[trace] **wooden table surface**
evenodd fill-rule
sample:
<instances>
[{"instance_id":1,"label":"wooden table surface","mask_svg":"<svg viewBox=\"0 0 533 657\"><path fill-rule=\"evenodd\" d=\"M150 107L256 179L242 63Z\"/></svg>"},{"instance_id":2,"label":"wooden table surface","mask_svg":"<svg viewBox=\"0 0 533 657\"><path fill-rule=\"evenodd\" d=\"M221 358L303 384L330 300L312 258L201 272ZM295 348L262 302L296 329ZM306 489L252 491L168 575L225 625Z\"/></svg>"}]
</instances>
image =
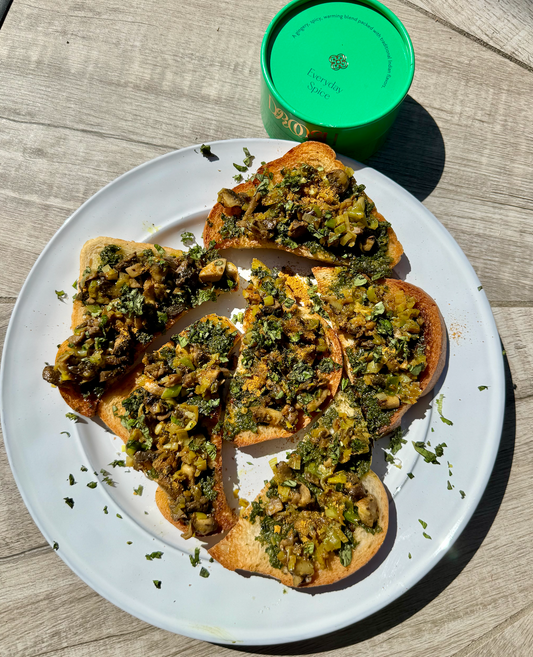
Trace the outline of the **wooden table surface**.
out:
<instances>
[{"instance_id":1,"label":"wooden table surface","mask_svg":"<svg viewBox=\"0 0 533 657\"><path fill-rule=\"evenodd\" d=\"M240 652L279 655L317 654L391 656L479 657L533 655L533 553L530 546L533 469L530 448L533 406L533 146L531 120L533 93L533 8L523 0L385 0L406 26L413 41L418 62L414 82L388 143L369 163L407 188L437 216L461 246L480 277L493 309L506 354L507 400L504 430L496 465L485 495L467 528L439 564L412 590L368 619L329 636L299 643L261 649L239 648ZM158 155L196 143L236 137L266 137L259 113L259 48L266 26L285 1L219 0L106 0L14 0L0 33L0 328L2 341L18 293L37 256L67 217L86 199L122 173ZM38 531L20 498L2 445L0 458L0 654L4 657L50 655L69 657L208 655L232 655L232 649L178 636L145 624L104 600L71 572Z\"/></svg>"}]
</instances>

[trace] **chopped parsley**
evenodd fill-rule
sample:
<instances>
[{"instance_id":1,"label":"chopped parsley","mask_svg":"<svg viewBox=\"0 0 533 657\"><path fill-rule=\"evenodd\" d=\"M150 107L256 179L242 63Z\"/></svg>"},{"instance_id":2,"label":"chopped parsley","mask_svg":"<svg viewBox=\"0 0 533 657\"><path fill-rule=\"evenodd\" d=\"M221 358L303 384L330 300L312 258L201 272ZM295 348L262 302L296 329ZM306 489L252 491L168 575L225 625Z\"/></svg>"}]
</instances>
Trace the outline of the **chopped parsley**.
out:
<instances>
[{"instance_id":1,"label":"chopped parsley","mask_svg":"<svg viewBox=\"0 0 533 657\"><path fill-rule=\"evenodd\" d=\"M161 589L162 583L160 580L153 580L154 585L157 589Z\"/></svg>"},{"instance_id":2,"label":"chopped parsley","mask_svg":"<svg viewBox=\"0 0 533 657\"><path fill-rule=\"evenodd\" d=\"M485 390L489 388L489 386L481 385L483 386L478 386L478 390L481 391Z\"/></svg>"},{"instance_id":3,"label":"chopped parsley","mask_svg":"<svg viewBox=\"0 0 533 657\"><path fill-rule=\"evenodd\" d=\"M82 465L80 469L82 472L86 472L89 470L84 466Z\"/></svg>"},{"instance_id":4,"label":"chopped parsley","mask_svg":"<svg viewBox=\"0 0 533 657\"><path fill-rule=\"evenodd\" d=\"M201 548L197 547L194 552L194 556L189 554L189 558L192 566L195 567L200 564L200 549Z\"/></svg>"},{"instance_id":5,"label":"chopped parsley","mask_svg":"<svg viewBox=\"0 0 533 657\"><path fill-rule=\"evenodd\" d=\"M143 492L143 487L144 486L140 485L138 487L133 489L134 495L141 496L142 496Z\"/></svg>"},{"instance_id":6,"label":"chopped parsley","mask_svg":"<svg viewBox=\"0 0 533 657\"><path fill-rule=\"evenodd\" d=\"M65 414L65 417L70 420L76 423L80 421L80 420L79 416L74 413L73 413L70 412Z\"/></svg>"},{"instance_id":7,"label":"chopped parsley","mask_svg":"<svg viewBox=\"0 0 533 657\"><path fill-rule=\"evenodd\" d=\"M448 425L452 426L453 422L443 416L442 405L443 407L444 394L441 394L436 401L437 409L442 422Z\"/></svg>"},{"instance_id":8,"label":"chopped parsley","mask_svg":"<svg viewBox=\"0 0 533 657\"><path fill-rule=\"evenodd\" d=\"M104 469L101 469L100 472L102 474L103 478L103 482L110 486L111 487L115 487L116 485L114 481L113 481L109 472Z\"/></svg>"},{"instance_id":9,"label":"chopped parsley","mask_svg":"<svg viewBox=\"0 0 533 657\"><path fill-rule=\"evenodd\" d=\"M181 240L184 245L189 246L196 241L194 236L192 232L186 231L181 234Z\"/></svg>"},{"instance_id":10,"label":"chopped parsley","mask_svg":"<svg viewBox=\"0 0 533 657\"><path fill-rule=\"evenodd\" d=\"M76 484L77 482L75 480L74 476L71 474L69 474L68 481L69 481L69 485L72 486Z\"/></svg>"},{"instance_id":11,"label":"chopped parsley","mask_svg":"<svg viewBox=\"0 0 533 657\"><path fill-rule=\"evenodd\" d=\"M71 434L69 432L65 431L61 432L60 431L60 435L66 434L68 438L69 437L70 437Z\"/></svg>"},{"instance_id":12,"label":"chopped parsley","mask_svg":"<svg viewBox=\"0 0 533 657\"><path fill-rule=\"evenodd\" d=\"M108 508L107 506L108 505L104 506L103 510L104 514L106 514L107 516L108 512Z\"/></svg>"},{"instance_id":13,"label":"chopped parsley","mask_svg":"<svg viewBox=\"0 0 533 657\"><path fill-rule=\"evenodd\" d=\"M53 545L53 549L57 551L59 549L59 545L58 542L54 542Z\"/></svg>"},{"instance_id":14,"label":"chopped parsley","mask_svg":"<svg viewBox=\"0 0 533 657\"><path fill-rule=\"evenodd\" d=\"M64 500L67 505L72 509L74 506L74 501L73 499L69 497L65 497Z\"/></svg>"},{"instance_id":15,"label":"chopped parsley","mask_svg":"<svg viewBox=\"0 0 533 657\"><path fill-rule=\"evenodd\" d=\"M215 157L211 150L211 146L209 145L202 144L200 147L200 151L203 157L207 158L208 159L211 157Z\"/></svg>"},{"instance_id":16,"label":"chopped parsley","mask_svg":"<svg viewBox=\"0 0 533 657\"><path fill-rule=\"evenodd\" d=\"M424 521L420 519L418 520L421 525L422 525L423 529L426 529L427 527L427 523Z\"/></svg>"},{"instance_id":17,"label":"chopped parsley","mask_svg":"<svg viewBox=\"0 0 533 657\"><path fill-rule=\"evenodd\" d=\"M466 495L464 491L462 490L459 491L462 499L464 499Z\"/></svg>"},{"instance_id":18,"label":"chopped parsley","mask_svg":"<svg viewBox=\"0 0 533 657\"><path fill-rule=\"evenodd\" d=\"M110 466L114 468L117 467L125 467L125 461L122 459L118 460L115 460L112 462L108 464Z\"/></svg>"},{"instance_id":19,"label":"chopped parsley","mask_svg":"<svg viewBox=\"0 0 533 657\"><path fill-rule=\"evenodd\" d=\"M410 472L408 474L407 472L407 476L409 479L413 479L414 478L414 474Z\"/></svg>"},{"instance_id":20,"label":"chopped parsley","mask_svg":"<svg viewBox=\"0 0 533 657\"><path fill-rule=\"evenodd\" d=\"M123 519L121 515L118 513L116 515L117 518L122 519Z\"/></svg>"},{"instance_id":21,"label":"chopped parsley","mask_svg":"<svg viewBox=\"0 0 533 657\"><path fill-rule=\"evenodd\" d=\"M204 578L208 578L210 575L209 571L204 567L202 567L199 573L200 577Z\"/></svg>"},{"instance_id":22,"label":"chopped parsley","mask_svg":"<svg viewBox=\"0 0 533 657\"><path fill-rule=\"evenodd\" d=\"M62 290L55 290L55 293L58 299L63 300L69 296Z\"/></svg>"},{"instance_id":23,"label":"chopped parsley","mask_svg":"<svg viewBox=\"0 0 533 657\"><path fill-rule=\"evenodd\" d=\"M430 536L425 532L423 532L424 539L425 538L431 540L432 540L432 537Z\"/></svg>"},{"instance_id":24,"label":"chopped parsley","mask_svg":"<svg viewBox=\"0 0 533 657\"><path fill-rule=\"evenodd\" d=\"M97 483L96 481L92 481L87 484L87 488L88 487L91 489L95 489L97 487Z\"/></svg>"},{"instance_id":25,"label":"chopped parsley","mask_svg":"<svg viewBox=\"0 0 533 657\"><path fill-rule=\"evenodd\" d=\"M145 556L148 561L152 561L155 559L161 559L164 553L161 551L155 551L153 552L145 555Z\"/></svg>"},{"instance_id":26,"label":"chopped parsley","mask_svg":"<svg viewBox=\"0 0 533 657\"><path fill-rule=\"evenodd\" d=\"M233 162L233 166L240 172L245 172L249 169L247 168L249 167L234 163Z\"/></svg>"}]
</instances>

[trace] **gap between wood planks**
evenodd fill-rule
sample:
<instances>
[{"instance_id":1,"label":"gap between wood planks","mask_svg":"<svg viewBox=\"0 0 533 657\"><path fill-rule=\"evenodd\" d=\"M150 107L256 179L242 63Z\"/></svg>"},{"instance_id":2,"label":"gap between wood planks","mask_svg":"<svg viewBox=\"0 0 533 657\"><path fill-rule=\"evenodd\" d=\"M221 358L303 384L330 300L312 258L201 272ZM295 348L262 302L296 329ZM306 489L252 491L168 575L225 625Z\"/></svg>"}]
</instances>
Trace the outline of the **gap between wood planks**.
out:
<instances>
[{"instance_id":1,"label":"gap between wood planks","mask_svg":"<svg viewBox=\"0 0 533 657\"><path fill-rule=\"evenodd\" d=\"M510 61L524 69L530 72L533 72L533 67L520 60L493 46L487 42L464 30L442 18L441 18L427 10L420 7L409 0L397 0L402 4L414 10L439 23L461 35L488 49L498 55Z\"/></svg>"}]
</instances>

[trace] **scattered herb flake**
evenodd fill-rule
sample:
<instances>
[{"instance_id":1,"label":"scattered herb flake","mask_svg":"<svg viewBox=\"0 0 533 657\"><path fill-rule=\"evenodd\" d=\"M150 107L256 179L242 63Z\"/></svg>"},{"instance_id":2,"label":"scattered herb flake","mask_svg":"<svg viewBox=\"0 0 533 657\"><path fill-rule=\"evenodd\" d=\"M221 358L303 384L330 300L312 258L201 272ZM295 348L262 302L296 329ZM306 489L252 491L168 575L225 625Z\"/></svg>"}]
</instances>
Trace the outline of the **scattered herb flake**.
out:
<instances>
[{"instance_id":1,"label":"scattered herb flake","mask_svg":"<svg viewBox=\"0 0 533 657\"><path fill-rule=\"evenodd\" d=\"M155 559L161 559L164 553L160 551L155 551L150 554L146 554L145 556L148 561L151 561Z\"/></svg>"},{"instance_id":2,"label":"scattered herb flake","mask_svg":"<svg viewBox=\"0 0 533 657\"><path fill-rule=\"evenodd\" d=\"M407 473L407 477L410 479L413 479L414 478L414 474L410 472L411 473Z\"/></svg>"},{"instance_id":3,"label":"scattered herb flake","mask_svg":"<svg viewBox=\"0 0 533 657\"><path fill-rule=\"evenodd\" d=\"M249 151L246 147L243 147L243 153L244 151L246 157L243 161L243 163L247 166L245 167L249 167L252 165L253 161L255 158L255 156L251 155Z\"/></svg>"},{"instance_id":4,"label":"scattered herb flake","mask_svg":"<svg viewBox=\"0 0 533 657\"><path fill-rule=\"evenodd\" d=\"M341 389L344 391L349 384L349 379L347 378L343 378L341 384Z\"/></svg>"},{"instance_id":5,"label":"scattered herb flake","mask_svg":"<svg viewBox=\"0 0 533 657\"><path fill-rule=\"evenodd\" d=\"M432 540L431 535L430 537L427 533L423 532L423 536L427 539Z\"/></svg>"},{"instance_id":6,"label":"scattered herb flake","mask_svg":"<svg viewBox=\"0 0 533 657\"><path fill-rule=\"evenodd\" d=\"M231 317L231 321L234 323L243 323L244 316L244 312L240 311L242 312L237 313Z\"/></svg>"},{"instance_id":7,"label":"scattered herb flake","mask_svg":"<svg viewBox=\"0 0 533 657\"><path fill-rule=\"evenodd\" d=\"M132 543L132 541L127 541L127 545L131 545Z\"/></svg>"},{"instance_id":8,"label":"scattered herb flake","mask_svg":"<svg viewBox=\"0 0 533 657\"><path fill-rule=\"evenodd\" d=\"M200 548L196 547L198 548L195 548L194 556L189 554L189 558L192 566L195 567L200 563Z\"/></svg>"},{"instance_id":9,"label":"scattered herb flake","mask_svg":"<svg viewBox=\"0 0 533 657\"><path fill-rule=\"evenodd\" d=\"M121 459L122 460L115 460L112 462L108 464L110 466L114 468L117 467L125 467L125 461Z\"/></svg>"},{"instance_id":10,"label":"scattered herb flake","mask_svg":"<svg viewBox=\"0 0 533 657\"><path fill-rule=\"evenodd\" d=\"M67 294L62 290L55 290L55 294L56 294L58 299L62 300L66 298L67 296Z\"/></svg>"},{"instance_id":11,"label":"scattered herb flake","mask_svg":"<svg viewBox=\"0 0 533 657\"><path fill-rule=\"evenodd\" d=\"M454 488L451 484L449 480L447 482L447 488L448 490L452 490Z\"/></svg>"},{"instance_id":12,"label":"scattered herb flake","mask_svg":"<svg viewBox=\"0 0 533 657\"><path fill-rule=\"evenodd\" d=\"M74 506L74 501L73 499L69 497L65 497L64 500L67 505L72 509Z\"/></svg>"},{"instance_id":13,"label":"scattered herb flake","mask_svg":"<svg viewBox=\"0 0 533 657\"><path fill-rule=\"evenodd\" d=\"M159 580L153 580L154 585L157 589L161 589L162 582Z\"/></svg>"},{"instance_id":14,"label":"scattered herb flake","mask_svg":"<svg viewBox=\"0 0 533 657\"><path fill-rule=\"evenodd\" d=\"M115 487L116 485L114 481L113 481L109 472L104 469L101 469L100 472L102 474L103 478L103 482L110 486L111 487Z\"/></svg>"},{"instance_id":15,"label":"scattered herb flake","mask_svg":"<svg viewBox=\"0 0 533 657\"><path fill-rule=\"evenodd\" d=\"M69 437L72 435L69 432L65 431L64 431L59 434L61 435L66 434L68 438Z\"/></svg>"},{"instance_id":16,"label":"scattered herb flake","mask_svg":"<svg viewBox=\"0 0 533 657\"><path fill-rule=\"evenodd\" d=\"M436 403L438 412L440 416L442 422L448 425L452 426L453 422L443 416L442 405L443 407L443 401L445 397L443 393L437 398Z\"/></svg>"},{"instance_id":17,"label":"scattered herb flake","mask_svg":"<svg viewBox=\"0 0 533 657\"><path fill-rule=\"evenodd\" d=\"M77 290L78 282L76 279L72 285L72 286L75 290L76 288Z\"/></svg>"},{"instance_id":18,"label":"scattered herb flake","mask_svg":"<svg viewBox=\"0 0 533 657\"><path fill-rule=\"evenodd\" d=\"M143 487L144 486L140 485L138 487L133 489L134 495L141 496L142 496L143 492Z\"/></svg>"},{"instance_id":19,"label":"scattered herb flake","mask_svg":"<svg viewBox=\"0 0 533 657\"><path fill-rule=\"evenodd\" d=\"M65 414L65 417L70 420L76 423L81 420L80 419L79 416L75 415L77 414L71 413L70 412Z\"/></svg>"},{"instance_id":20,"label":"scattered herb flake","mask_svg":"<svg viewBox=\"0 0 533 657\"><path fill-rule=\"evenodd\" d=\"M420 519L418 520L421 525L422 525L423 529L426 529L427 527L427 523L424 521Z\"/></svg>"},{"instance_id":21,"label":"scattered herb flake","mask_svg":"<svg viewBox=\"0 0 533 657\"><path fill-rule=\"evenodd\" d=\"M103 510L104 514L106 514L107 516L108 512L108 508L107 506L108 505L104 506Z\"/></svg>"},{"instance_id":22,"label":"scattered herb flake","mask_svg":"<svg viewBox=\"0 0 533 657\"><path fill-rule=\"evenodd\" d=\"M481 385L482 386L478 386L478 390L481 391L485 390L489 388L489 386Z\"/></svg>"},{"instance_id":23,"label":"scattered herb flake","mask_svg":"<svg viewBox=\"0 0 533 657\"><path fill-rule=\"evenodd\" d=\"M432 452L425 447L425 443L422 441L415 442L413 440L412 443L416 451L423 457L425 462L428 463L440 464L435 453Z\"/></svg>"},{"instance_id":24,"label":"scattered herb flake","mask_svg":"<svg viewBox=\"0 0 533 657\"><path fill-rule=\"evenodd\" d=\"M232 178L238 183L239 183L243 181L243 177L242 174L237 174Z\"/></svg>"},{"instance_id":25,"label":"scattered herb flake","mask_svg":"<svg viewBox=\"0 0 533 657\"><path fill-rule=\"evenodd\" d=\"M188 246L192 245L195 241L195 237L192 232L186 231L181 234L181 240L184 245Z\"/></svg>"},{"instance_id":26,"label":"scattered herb flake","mask_svg":"<svg viewBox=\"0 0 533 657\"><path fill-rule=\"evenodd\" d=\"M76 484L77 482L75 480L74 476L71 474L69 474L68 481L69 481L69 485L72 486Z\"/></svg>"},{"instance_id":27,"label":"scattered herb flake","mask_svg":"<svg viewBox=\"0 0 533 657\"><path fill-rule=\"evenodd\" d=\"M242 172L246 172L248 168L249 167L241 165L234 163L233 162L233 166L239 171Z\"/></svg>"},{"instance_id":28,"label":"scattered herb flake","mask_svg":"<svg viewBox=\"0 0 533 657\"><path fill-rule=\"evenodd\" d=\"M88 487L92 489L95 489L97 487L97 483L96 481L92 481L87 484L87 488Z\"/></svg>"},{"instance_id":29,"label":"scattered herb flake","mask_svg":"<svg viewBox=\"0 0 533 657\"><path fill-rule=\"evenodd\" d=\"M462 490L460 490L461 498L464 499L466 495L464 491Z\"/></svg>"},{"instance_id":30,"label":"scattered herb flake","mask_svg":"<svg viewBox=\"0 0 533 657\"><path fill-rule=\"evenodd\" d=\"M202 567L199 573L200 577L207 578L211 575L210 574L208 570L204 567Z\"/></svg>"},{"instance_id":31,"label":"scattered herb flake","mask_svg":"<svg viewBox=\"0 0 533 657\"><path fill-rule=\"evenodd\" d=\"M57 551L59 549L59 545L58 542L54 542L53 545L53 549Z\"/></svg>"},{"instance_id":32,"label":"scattered herb flake","mask_svg":"<svg viewBox=\"0 0 533 657\"><path fill-rule=\"evenodd\" d=\"M200 147L200 151L203 157L207 158L212 157L214 155L211 150L211 146L209 145L202 144Z\"/></svg>"},{"instance_id":33,"label":"scattered herb flake","mask_svg":"<svg viewBox=\"0 0 533 657\"><path fill-rule=\"evenodd\" d=\"M478 291L481 291L483 288L483 286L481 285L477 287Z\"/></svg>"},{"instance_id":34,"label":"scattered herb flake","mask_svg":"<svg viewBox=\"0 0 533 657\"><path fill-rule=\"evenodd\" d=\"M84 466L82 465L80 469L82 472L86 472L89 470Z\"/></svg>"},{"instance_id":35,"label":"scattered herb flake","mask_svg":"<svg viewBox=\"0 0 533 657\"><path fill-rule=\"evenodd\" d=\"M121 515L118 513L116 515L117 518L122 519L123 519Z\"/></svg>"},{"instance_id":36,"label":"scattered herb flake","mask_svg":"<svg viewBox=\"0 0 533 657\"><path fill-rule=\"evenodd\" d=\"M411 553L408 554L408 555L409 560L410 559L412 558Z\"/></svg>"}]
</instances>

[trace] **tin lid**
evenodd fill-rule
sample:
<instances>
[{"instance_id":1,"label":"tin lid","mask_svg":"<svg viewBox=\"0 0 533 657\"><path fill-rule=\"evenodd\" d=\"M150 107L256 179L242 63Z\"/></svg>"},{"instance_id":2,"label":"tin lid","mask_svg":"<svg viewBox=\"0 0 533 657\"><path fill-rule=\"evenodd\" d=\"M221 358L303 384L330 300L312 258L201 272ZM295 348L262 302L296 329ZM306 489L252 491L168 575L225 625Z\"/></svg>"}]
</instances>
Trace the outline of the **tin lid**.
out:
<instances>
[{"instance_id":1,"label":"tin lid","mask_svg":"<svg viewBox=\"0 0 533 657\"><path fill-rule=\"evenodd\" d=\"M315 0L295 0L277 14L269 26L263 41L261 57L263 74L270 91L281 105L297 116L313 124L346 128L370 123L377 120L391 111L403 100L410 86L414 73L414 53L411 41L405 27L394 14L377 0L345 1Z\"/></svg>"}]
</instances>

